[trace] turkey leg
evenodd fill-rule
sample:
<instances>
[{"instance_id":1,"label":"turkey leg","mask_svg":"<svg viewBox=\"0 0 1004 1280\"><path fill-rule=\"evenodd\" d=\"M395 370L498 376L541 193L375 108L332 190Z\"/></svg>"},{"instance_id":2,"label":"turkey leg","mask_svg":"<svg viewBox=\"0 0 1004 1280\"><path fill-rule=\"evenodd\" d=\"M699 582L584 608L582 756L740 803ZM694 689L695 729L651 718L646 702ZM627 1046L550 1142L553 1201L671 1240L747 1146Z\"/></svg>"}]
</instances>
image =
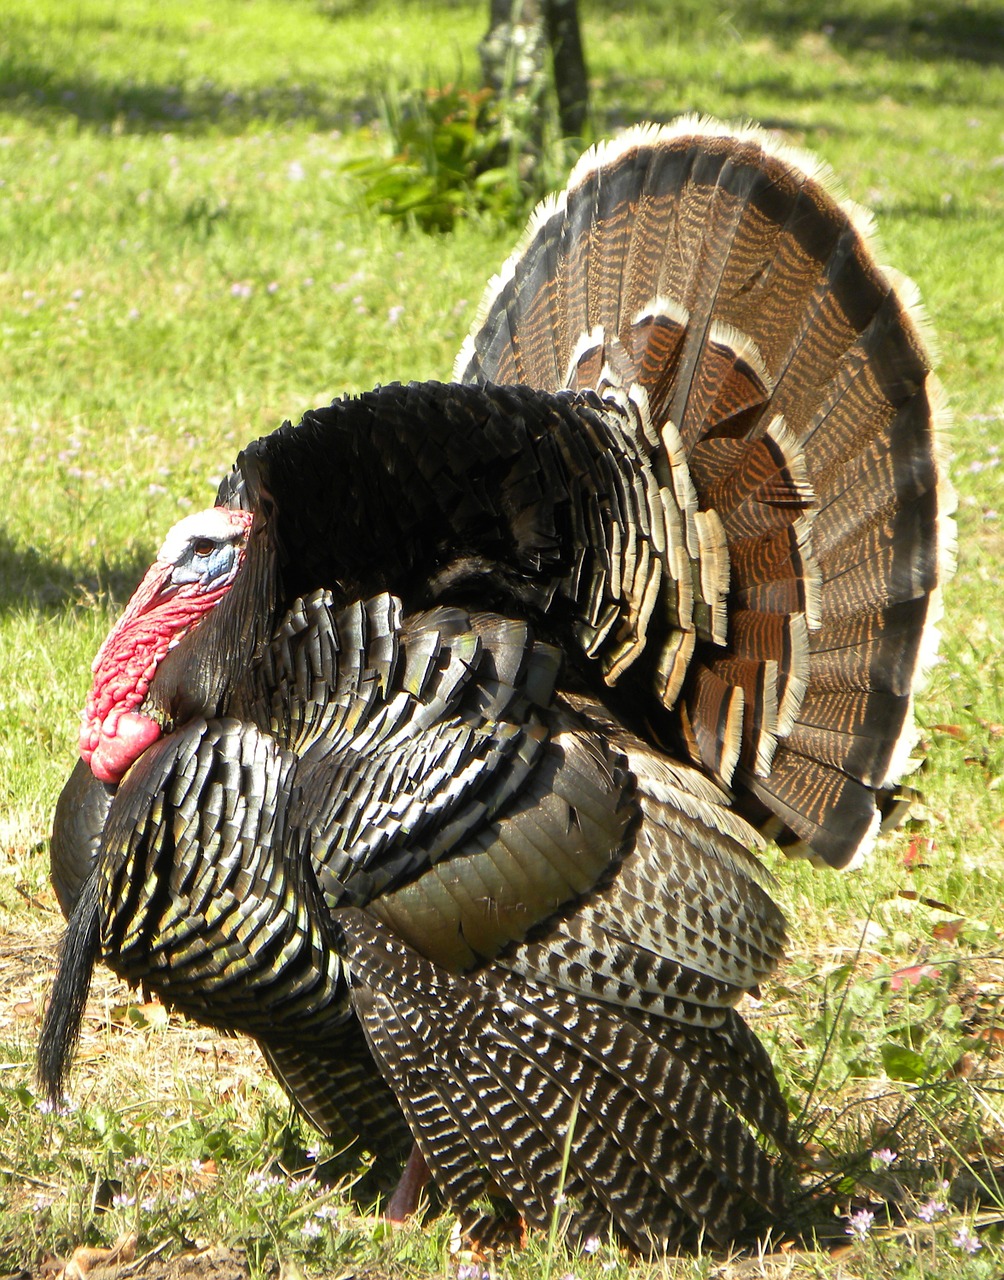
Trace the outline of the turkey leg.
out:
<instances>
[{"instance_id":1,"label":"turkey leg","mask_svg":"<svg viewBox=\"0 0 1004 1280\"><path fill-rule=\"evenodd\" d=\"M384 1211L384 1217L394 1222L403 1222L415 1212L420 1195L430 1178L430 1172L418 1145L414 1144L397 1185L387 1202Z\"/></svg>"}]
</instances>

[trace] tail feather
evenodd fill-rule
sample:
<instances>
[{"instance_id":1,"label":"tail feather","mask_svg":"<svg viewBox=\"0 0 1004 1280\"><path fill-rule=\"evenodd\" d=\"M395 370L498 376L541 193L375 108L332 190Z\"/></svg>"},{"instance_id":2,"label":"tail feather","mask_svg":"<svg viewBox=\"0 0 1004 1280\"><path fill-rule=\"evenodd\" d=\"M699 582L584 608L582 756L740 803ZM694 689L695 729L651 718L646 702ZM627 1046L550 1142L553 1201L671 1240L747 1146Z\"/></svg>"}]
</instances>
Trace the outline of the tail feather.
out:
<instances>
[{"instance_id":1,"label":"tail feather","mask_svg":"<svg viewBox=\"0 0 1004 1280\"><path fill-rule=\"evenodd\" d=\"M763 802L777 820L763 822L764 832L788 850L801 852L799 845L792 850L790 839L800 841L819 862L838 868L855 865L870 849L879 830L881 819L874 790L841 770L806 757L782 743L775 755L770 775L765 780L739 769L736 777L754 798Z\"/></svg>"},{"instance_id":2,"label":"tail feather","mask_svg":"<svg viewBox=\"0 0 1004 1280\"><path fill-rule=\"evenodd\" d=\"M938 595L900 601L884 610L829 620L825 628L809 637L808 643L812 656L812 679L814 690L836 692L842 689L885 692L906 697L911 693L915 672L925 664L925 637L938 618Z\"/></svg>"},{"instance_id":3,"label":"tail feather","mask_svg":"<svg viewBox=\"0 0 1004 1280\"><path fill-rule=\"evenodd\" d=\"M594 388L613 405L619 386L640 409L639 439L657 441L647 462L663 482L687 475L700 513L718 512L727 550L716 581L728 586L723 622L708 628L704 605L641 616L621 661L605 671L608 683L645 680L675 718L675 732L696 762L736 789L738 807L786 845L840 866L861 855L876 832L885 794L905 766L913 693L932 647L928 614L901 607L909 600L930 600L951 569L953 495L945 478L937 434L945 419L910 286L875 263L866 218L836 194L828 171L758 132L687 118L666 129L638 128L582 157L565 192L532 218L526 237L486 295L477 325L457 356L458 380L525 379L546 390ZM885 742L840 741L844 720L826 729L813 721L822 703L806 696L843 690L898 692L903 701L863 698L840 714L873 726L886 714ZM503 344L534 328L534 361L515 366ZM685 515L685 548L696 579L706 576ZM849 636L865 638L864 651L855 655ZM674 484L680 516L689 509ZM677 564L663 581L686 575Z\"/></svg>"}]
</instances>

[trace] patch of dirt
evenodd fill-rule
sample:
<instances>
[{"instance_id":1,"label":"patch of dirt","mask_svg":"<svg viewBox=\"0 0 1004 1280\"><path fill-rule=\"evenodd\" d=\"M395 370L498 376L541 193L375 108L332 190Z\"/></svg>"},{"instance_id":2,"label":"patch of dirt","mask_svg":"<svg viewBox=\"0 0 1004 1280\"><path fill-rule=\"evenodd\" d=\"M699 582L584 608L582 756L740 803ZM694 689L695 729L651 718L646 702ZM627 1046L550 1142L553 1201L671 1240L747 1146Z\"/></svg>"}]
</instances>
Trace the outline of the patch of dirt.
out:
<instances>
[{"instance_id":1,"label":"patch of dirt","mask_svg":"<svg viewBox=\"0 0 1004 1280\"><path fill-rule=\"evenodd\" d=\"M137 1259L113 1265L101 1265L100 1260L90 1259L86 1255L107 1251L78 1250L65 1265L60 1259L51 1259L41 1265L33 1280L247 1280L249 1269L244 1252L220 1244L204 1248L189 1250L167 1259L162 1257L163 1249L157 1249ZM29 1280L29 1274L24 1272L24 1280Z\"/></svg>"}]
</instances>

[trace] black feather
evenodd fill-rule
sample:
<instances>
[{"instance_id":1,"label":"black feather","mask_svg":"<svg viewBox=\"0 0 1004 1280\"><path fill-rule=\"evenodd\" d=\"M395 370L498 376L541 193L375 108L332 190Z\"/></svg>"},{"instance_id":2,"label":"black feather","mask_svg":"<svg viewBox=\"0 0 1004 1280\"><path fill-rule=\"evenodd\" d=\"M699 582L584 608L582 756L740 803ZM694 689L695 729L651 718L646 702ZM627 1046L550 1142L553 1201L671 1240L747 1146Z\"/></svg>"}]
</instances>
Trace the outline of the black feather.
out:
<instances>
[{"instance_id":1,"label":"black feather","mask_svg":"<svg viewBox=\"0 0 1004 1280\"><path fill-rule=\"evenodd\" d=\"M56 975L43 1022L37 1054L37 1077L47 1100L55 1106L62 1102L65 1082L80 1033L83 1015L92 978L94 965L100 954L100 925L98 891L98 870L94 868L83 883L62 939Z\"/></svg>"}]
</instances>

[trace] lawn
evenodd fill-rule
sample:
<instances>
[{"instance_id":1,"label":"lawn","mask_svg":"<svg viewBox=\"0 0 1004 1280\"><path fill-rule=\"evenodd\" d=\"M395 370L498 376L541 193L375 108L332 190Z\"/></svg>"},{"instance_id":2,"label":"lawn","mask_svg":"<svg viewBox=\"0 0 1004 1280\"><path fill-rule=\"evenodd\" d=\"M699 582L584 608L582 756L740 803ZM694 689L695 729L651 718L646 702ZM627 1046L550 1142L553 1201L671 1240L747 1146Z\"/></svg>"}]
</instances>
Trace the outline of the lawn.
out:
<instances>
[{"instance_id":1,"label":"lawn","mask_svg":"<svg viewBox=\"0 0 1004 1280\"><path fill-rule=\"evenodd\" d=\"M66 1115L43 1115L33 1089L31 1060L62 921L46 873L52 806L71 764L92 654L171 523L206 504L243 443L335 395L398 379L447 378L485 282L511 249L518 229L474 215L433 236L376 217L345 165L384 146L379 126L388 100L421 86L476 85L484 0L425 3L349 0L6 0L0 15L0 998L0 1273L36 1272L83 1244L104 1248L134 1235L140 1275L197 1257L205 1275L247 1264L259 1275L453 1277L475 1261L454 1251L448 1214L395 1234L367 1213L365 1172L356 1153L316 1152L250 1046L184 1023L102 974L93 991ZM733 0L581 0L598 138L632 122L692 111L760 123L828 160L850 196L875 211L884 259L916 281L926 305L955 422L948 444L959 501L959 570L946 596L942 655L917 709L928 756L910 823L884 838L865 868L842 877L769 856L793 933L788 964L747 1014L770 1048L836 1214L875 1213L874 1221L829 1215L838 1250L774 1242L759 1259L632 1262L604 1243L592 1257L568 1257L553 1240L477 1266L495 1276L825 1275L1000 1276L1004 1202L1004 656L1004 14L995 0ZM320 1159L325 1179L305 1179Z\"/></svg>"}]
</instances>

